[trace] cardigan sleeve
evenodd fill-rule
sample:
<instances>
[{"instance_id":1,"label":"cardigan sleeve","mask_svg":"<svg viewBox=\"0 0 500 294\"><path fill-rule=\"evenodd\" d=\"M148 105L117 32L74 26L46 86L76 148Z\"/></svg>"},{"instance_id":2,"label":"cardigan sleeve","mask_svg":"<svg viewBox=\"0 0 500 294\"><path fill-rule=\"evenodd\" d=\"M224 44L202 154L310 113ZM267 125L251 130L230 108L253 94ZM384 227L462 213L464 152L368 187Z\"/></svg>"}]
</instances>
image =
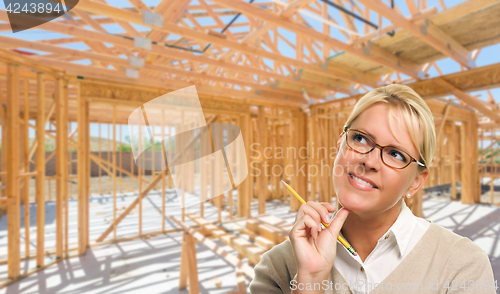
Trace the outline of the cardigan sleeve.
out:
<instances>
[{"instance_id":1,"label":"cardigan sleeve","mask_svg":"<svg viewBox=\"0 0 500 294\"><path fill-rule=\"evenodd\" d=\"M295 260L290 242L287 239L286 241L276 246L269 251L263 254L260 262L255 266L254 271L255 275L249 286L250 292L252 294L275 294L290 293L291 291L290 281L292 280L291 276L295 276L296 270Z\"/></svg>"},{"instance_id":2,"label":"cardigan sleeve","mask_svg":"<svg viewBox=\"0 0 500 294\"><path fill-rule=\"evenodd\" d=\"M465 238L456 243L468 243L465 250L455 251L458 253L451 257L447 266L448 272L450 273L447 278L441 285L446 290L445 293L454 293L461 294L470 293L493 294L497 293L495 289L495 283L491 263L485 251L468 239ZM458 244L455 248L463 247Z\"/></svg>"}]
</instances>

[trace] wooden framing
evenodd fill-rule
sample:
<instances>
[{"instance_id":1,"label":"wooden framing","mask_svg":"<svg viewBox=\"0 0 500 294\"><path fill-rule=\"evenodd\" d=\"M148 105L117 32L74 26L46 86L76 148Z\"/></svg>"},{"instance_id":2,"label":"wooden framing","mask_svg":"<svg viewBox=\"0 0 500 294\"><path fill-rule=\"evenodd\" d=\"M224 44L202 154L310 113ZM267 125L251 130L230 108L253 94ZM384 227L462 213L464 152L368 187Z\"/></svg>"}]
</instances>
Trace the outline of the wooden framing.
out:
<instances>
[{"instance_id":1,"label":"wooden framing","mask_svg":"<svg viewBox=\"0 0 500 294\"><path fill-rule=\"evenodd\" d=\"M40 72L37 75L37 83L38 87L37 92L38 105L37 120L37 129L36 134L38 146L37 147L36 164L37 168L36 187L37 217L37 224L45 224L45 172L46 174L45 165L45 93L44 74ZM44 252L45 226L37 226L37 266L44 266Z\"/></svg>"},{"instance_id":2,"label":"wooden framing","mask_svg":"<svg viewBox=\"0 0 500 294\"><path fill-rule=\"evenodd\" d=\"M367 25L359 26L346 14L333 15L326 3L304 0L249 3L245 1L223 0L201 1L163 0L155 7L148 7L140 0L127 1L133 7L115 7L98 0L85 0L67 15L67 19L48 22L37 28L68 37L29 42L17 36L0 35L0 119L1 123L0 207L6 207L8 224L8 278L12 281L33 271L22 272L21 261L35 257L38 268L46 267L45 256L54 255L57 261L70 256L72 249L83 255L89 247L169 232L166 228L166 191L175 187L169 170L150 172L135 166L133 155L127 156L122 130L132 110L149 101L177 89L195 85L207 122L230 123L239 126L243 138L249 170L248 176L237 188L222 195L213 195L214 186L208 187L213 175L206 162L200 164L200 196L212 198L200 204L200 216L195 220L204 230L196 231L182 223L193 216L182 209L182 222L174 221L184 230L180 286L197 292L195 243L200 242L225 255L200 233L215 235L257 264L263 251L282 241L283 236L260 224L248 223L247 232L253 239L250 245L236 238L217 236L220 227L202 222L207 204L216 206L218 222L225 222L225 211L230 219L265 215L267 201L278 200L289 203L291 211L299 210L300 202L281 186L280 178L290 183L306 201L336 201L331 174L314 172L333 166L336 143L344 122L357 100L372 88L391 83L406 83L425 99L434 116L437 134L437 149L425 188L450 183L452 198L467 204L481 202L481 180L489 178L489 202L495 205L494 181L500 178L497 155L500 124L500 109L491 93L488 101L479 99L471 92L500 87L500 63L475 68L474 63L483 48L500 42L495 26L500 3L493 0L467 1L449 8L426 7L426 1L404 1L411 15L404 16L401 12L375 0L357 0L362 6L339 0L333 2L364 17L378 18L378 31ZM92 167L97 167L98 175L108 175L108 182L99 180L99 193L110 193L114 205L109 225L96 240L90 240L90 200ZM141 226L147 217L142 210L142 199L154 190L161 190L161 230L149 233ZM45 201L55 201L55 248L47 248L45 234ZM69 209L71 181L77 181L78 239L75 244L68 235L73 223ZM119 223L137 207L137 231L121 238ZM462 67L461 71L443 75L436 61L447 57ZM137 192L137 196L124 211L117 208L117 196L124 191ZM422 189L407 203L416 215L421 216L424 193ZM254 275L250 265L242 266L238 258L227 256L241 277ZM36 238L30 232L30 202L36 204ZM161 24L144 23L146 12L159 14L164 18ZM99 124L98 152L93 151L91 124ZM172 126L154 134L164 138L183 131ZM246 17L226 28L225 16L235 16L241 13ZM195 190L193 180L180 187L180 197ZM7 31L7 12L0 11L0 31ZM23 248L20 208L24 202L25 235ZM107 24L117 24L126 32L114 33ZM85 50L70 49L66 44L87 45ZM201 17L210 18L216 25L202 25ZM55 175L49 173L51 161L56 161ZM178 148L196 143L175 141ZM34 176L36 190L30 191L29 182ZM392 21L390 25L382 27L382 17ZM46 146L53 142L56 148L46 153ZM73 167L73 151L76 155L76 175ZM225 167L221 163L213 169L221 172ZM138 31L132 24L142 26L147 31ZM440 76L427 78L434 69ZM337 30L344 36L344 40L335 37ZM486 142L479 153L478 142ZM250 253L246 246L260 249ZM239 282L239 292L243 291L244 283ZM33 129L37 140L30 138ZM154 151L152 161L159 159ZM321 24L312 26L313 19Z\"/></svg>"},{"instance_id":3,"label":"wooden framing","mask_svg":"<svg viewBox=\"0 0 500 294\"><path fill-rule=\"evenodd\" d=\"M18 145L20 141L19 92L19 67L14 64L7 64L7 101L8 103L6 115L6 126L8 140L7 147L7 175L7 186L6 191L9 202L7 209L8 250L9 257L8 270L8 277L15 280L20 274L20 195L19 190L20 152Z\"/></svg>"}]
</instances>

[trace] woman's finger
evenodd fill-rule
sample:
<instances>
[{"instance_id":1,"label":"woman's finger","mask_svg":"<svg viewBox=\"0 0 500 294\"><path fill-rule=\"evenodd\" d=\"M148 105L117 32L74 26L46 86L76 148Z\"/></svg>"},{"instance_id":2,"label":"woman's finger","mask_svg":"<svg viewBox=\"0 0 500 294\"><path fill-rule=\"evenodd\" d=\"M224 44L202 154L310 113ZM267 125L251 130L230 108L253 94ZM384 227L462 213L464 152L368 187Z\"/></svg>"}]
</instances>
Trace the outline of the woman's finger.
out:
<instances>
[{"instance_id":1,"label":"woman's finger","mask_svg":"<svg viewBox=\"0 0 500 294\"><path fill-rule=\"evenodd\" d=\"M317 211L324 223L325 222L327 225L330 221L329 212L327 208L323 205L319 203L310 201L307 204Z\"/></svg>"},{"instance_id":2,"label":"woman's finger","mask_svg":"<svg viewBox=\"0 0 500 294\"><path fill-rule=\"evenodd\" d=\"M290 231L289 236L291 240L295 237L307 237L310 235L314 237L314 235L313 230L314 232L315 230L317 235L318 226L316 221L308 214L304 214L300 216L297 216L296 222Z\"/></svg>"},{"instance_id":3,"label":"woman's finger","mask_svg":"<svg viewBox=\"0 0 500 294\"><path fill-rule=\"evenodd\" d=\"M330 203L326 202L319 203L322 205L330 212L332 212L336 211L336 210L335 206Z\"/></svg>"},{"instance_id":4,"label":"woman's finger","mask_svg":"<svg viewBox=\"0 0 500 294\"><path fill-rule=\"evenodd\" d=\"M350 211L344 208L343 208L338 211L338 212L332 221L327 229L328 229L333 236L338 236L341 229L346 219L350 212Z\"/></svg>"},{"instance_id":5,"label":"woman's finger","mask_svg":"<svg viewBox=\"0 0 500 294\"><path fill-rule=\"evenodd\" d=\"M320 223L321 221L321 217L320 212L319 212L309 204L305 204L303 208L303 212L305 215L309 215L316 223Z\"/></svg>"},{"instance_id":6,"label":"woman's finger","mask_svg":"<svg viewBox=\"0 0 500 294\"><path fill-rule=\"evenodd\" d=\"M297 212L294 222L294 224L297 223L297 222L302 215L304 215L304 212L303 211L305 206L308 206L305 204L301 204L298 211Z\"/></svg>"},{"instance_id":7,"label":"woman's finger","mask_svg":"<svg viewBox=\"0 0 500 294\"><path fill-rule=\"evenodd\" d=\"M303 222L306 227L310 229L310 233L314 240L315 239L316 239L318 235L318 225L316 221L309 215L305 215L303 219Z\"/></svg>"}]
</instances>

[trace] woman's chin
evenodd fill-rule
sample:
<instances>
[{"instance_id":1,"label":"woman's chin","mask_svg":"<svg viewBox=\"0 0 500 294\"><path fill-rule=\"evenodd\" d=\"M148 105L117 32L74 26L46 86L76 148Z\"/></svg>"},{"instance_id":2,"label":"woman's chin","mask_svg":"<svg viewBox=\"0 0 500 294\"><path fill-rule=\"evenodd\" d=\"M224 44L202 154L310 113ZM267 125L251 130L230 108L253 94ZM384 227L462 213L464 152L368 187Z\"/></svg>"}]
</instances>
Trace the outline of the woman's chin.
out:
<instances>
[{"instance_id":1,"label":"woman's chin","mask_svg":"<svg viewBox=\"0 0 500 294\"><path fill-rule=\"evenodd\" d=\"M361 212L366 211L370 209L369 201L366 199L357 195L347 195L343 196L340 196L339 199L341 205L345 208L353 212Z\"/></svg>"}]
</instances>

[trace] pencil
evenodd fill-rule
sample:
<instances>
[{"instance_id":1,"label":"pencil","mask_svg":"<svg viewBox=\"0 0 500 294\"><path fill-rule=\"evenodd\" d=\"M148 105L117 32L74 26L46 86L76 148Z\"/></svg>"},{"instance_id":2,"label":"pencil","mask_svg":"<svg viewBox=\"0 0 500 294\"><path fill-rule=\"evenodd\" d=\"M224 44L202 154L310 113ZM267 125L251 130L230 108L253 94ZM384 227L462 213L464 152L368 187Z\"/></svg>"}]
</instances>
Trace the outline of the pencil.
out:
<instances>
[{"instance_id":1,"label":"pencil","mask_svg":"<svg viewBox=\"0 0 500 294\"><path fill-rule=\"evenodd\" d=\"M338 239L346 248L349 252L355 256L357 256L357 254L353 247L343 238L342 238L339 234ZM298 193L291 187L285 182L281 179L281 181L290 192L303 204L307 204L306 203ZM329 224L327 224L321 220L321 222L327 229L329 226Z\"/></svg>"}]
</instances>

